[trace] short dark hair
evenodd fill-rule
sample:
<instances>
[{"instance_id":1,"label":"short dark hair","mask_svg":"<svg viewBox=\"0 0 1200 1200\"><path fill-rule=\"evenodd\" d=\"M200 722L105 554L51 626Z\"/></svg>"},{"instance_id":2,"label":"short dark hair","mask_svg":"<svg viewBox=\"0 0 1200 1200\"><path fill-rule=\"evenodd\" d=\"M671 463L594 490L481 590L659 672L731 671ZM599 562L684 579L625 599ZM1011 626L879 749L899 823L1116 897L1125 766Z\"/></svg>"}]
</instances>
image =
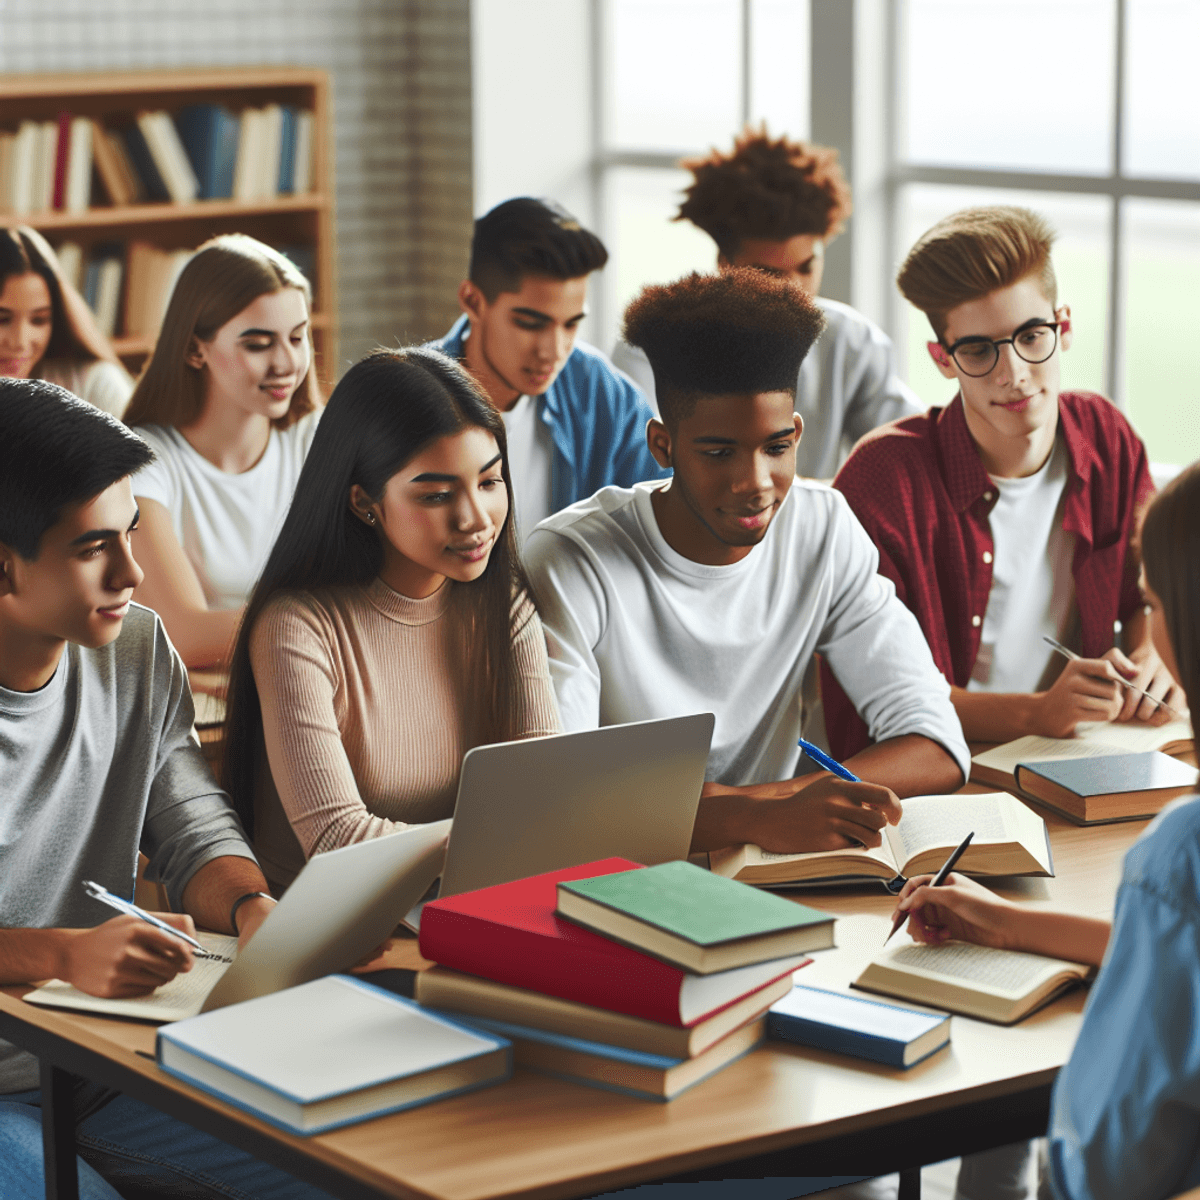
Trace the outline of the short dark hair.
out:
<instances>
[{"instance_id":1,"label":"short dark hair","mask_svg":"<svg viewBox=\"0 0 1200 1200\"><path fill-rule=\"evenodd\" d=\"M746 238L782 241L798 235L811 235L829 241L841 231L852 208L850 187L842 171L836 148L772 137L763 129L744 129L729 153L713 150L708 156L681 162L694 176L675 220L688 220L713 238L724 258L733 259Z\"/></svg>"},{"instance_id":2,"label":"short dark hair","mask_svg":"<svg viewBox=\"0 0 1200 1200\"><path fill-rule=\"evenodd\" d=\"M563 280L579 278L603 267L609 255L599 237L582 227L576 218L552 201L521 197L503 202L475 221L468 277L491 303L502 292L519 292L525 277L531 275Z\"/></svg>"},{"instance_id":3,"label":"short dark hair","mask_svg":"<svg viewBox=\"0 0 1200 1200\"><path fill-rule=\"evenodd\" d=\"M147 444L117 420L55 384L33 379L0 378L0 540L29 561L36 559L44 533L60 520L64 508L90 500L152 460L153 455Z\"/></svg>"},{"instance_id":4,"label":"short dark hair","mask_svg":"<svg viewBox=\"0 0 1200 1200\"><path fill-rule=\"evenodd\" d=\"M810 298L789 283L752 268L734 268L712 275L693 273L673 283L646 287L625 310L623 338L646 353L653 371L658 402L664 421L672 427L691 414L697 400L703 396L780 391L795 394L800 364L825 325L823 315Z\"/></svg>"}]
</instances>

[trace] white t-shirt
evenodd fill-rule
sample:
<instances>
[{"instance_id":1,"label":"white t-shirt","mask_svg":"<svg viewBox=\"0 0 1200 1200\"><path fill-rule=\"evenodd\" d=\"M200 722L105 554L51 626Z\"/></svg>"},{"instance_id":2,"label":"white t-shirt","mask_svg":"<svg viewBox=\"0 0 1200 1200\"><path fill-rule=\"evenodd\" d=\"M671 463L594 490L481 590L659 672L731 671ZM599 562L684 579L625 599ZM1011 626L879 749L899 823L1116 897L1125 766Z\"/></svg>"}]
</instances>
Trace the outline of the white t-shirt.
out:
<instances>
[{"instance_id":1,"label":"white t-shirt","mask_svg":"<svg viewBox=\"0 0 1200 1200\"><path fill-rule=\"evenodd\" d=\"M824 654L876 740L921 733L947 748L967 775L969 755L944 677L937 669L914 616L896 597L892 583L877 573L878 552L839 492L797 479L762 542L734 565L701 565L673 551L662 535L652 508L652 493L662 482L645 482L629 490L610 486L548 518L528 538L525 561L539 601L564 728L570 730L713 710L716 720L707 778L740 786L794 777L798 770L802 679L814 653Z\"/></svg>"},{"instance_id":2,"label":"white t-shirt","mask_svg":"<svg viewBox=\"0 0 1200 1200\"><path fill-rule=\"evenodd\" d=\"M210 609L236 609L245 603L260 574L288 508L316 428L319 411L306 416L284 431L272 428L266 451L254 466L239 475L221 470L195 450L177 428L150 424L135 428L156 454L156 460L140 470L133 478L134 497L159 501L171 515L174 532L196 572Z\"/></svg>"},{"instance_id":3,"label":"white t-shirt","mask_svg":"<svg viewBox=\"0 0 1200 1200\"><path fill-rule=\"evenodd\" d=\"M924 411L925 407L897 374L893 345L885 333L864 315L847 305L818 296L814 301L825 317L826 328L800 365L794 409L804 418L805 427L797 453L797 476L831 480L858 439L884 423ZM644 352L622 341L615 348L611 360L640 386L658 414L653 374Z\"/></svg>"},{"instance_id":4,"label":"white t-shirt","mask_svg":"<svg viewBox=\"0 0 1200 1200\"><path fill-rule=\"evenodd\" d=\"M1061 641L1071 619L1075 596L1072 563L1076 538L1062 528L1064 495L1069 472L1066 449L1060 436L1045 464L1034 474L1021 478L991 478L999 496L989 518L994 547L993 573L978 654L967 690L1006 693L1031 693L1040 687L1049 663L1058 656L1043 640L1044 635Z\"/></svg>"},{"instance_id":5,"label":"white t-shirt","mask_svg":"<svg viewBox=\"0 0 1200 1200\"><path fill-rule=\"evenodd\" d=\"M537 525L553 512L552 493L552 468L554 448L551 431L540 418L537 397L521 395L511 409L502 412L507 434L509 470L513 485L514 501L518 538L523 542Z\"/></svg>"},{"instance_id":6,"label":"white t-shirt","mask_svg":"<svg viewBox=\"0 0 1200 1200\"><path fill-rule=\"evenodd\" d=\"M124 369L114 363L102 360L85 363L77 363L60 360L42 361L35 371L36 377L60 385L87 402L119 419L123 415L135 384Z\"/></svg>"}]
</instances>

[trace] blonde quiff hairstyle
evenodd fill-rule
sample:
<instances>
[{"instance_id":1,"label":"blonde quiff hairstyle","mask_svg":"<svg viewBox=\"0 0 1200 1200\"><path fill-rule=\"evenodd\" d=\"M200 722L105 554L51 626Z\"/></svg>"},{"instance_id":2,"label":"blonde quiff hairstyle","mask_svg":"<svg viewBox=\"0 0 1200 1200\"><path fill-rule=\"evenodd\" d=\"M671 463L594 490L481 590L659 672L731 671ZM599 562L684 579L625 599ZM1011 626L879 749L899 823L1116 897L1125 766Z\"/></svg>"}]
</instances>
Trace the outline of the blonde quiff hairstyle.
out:
<instances>
[{"instance_id":1,"label":"blonde quiff hairstyle","mask_svg":"<svg viewBox=\"0 0 1200 1200\"><path fill-rule=\"evenodd\" d=\"M137 385L123 419L128 426L152 423L175 427L186 426L199 417L205 400L205 373L186 362L193 339L208 343L219 329L259 297L293 287L301 291L311 314L311 288L300 270L281 253L245 234L227 234L210 239L191 256L175 283L154 352ZM272 424L284 430L316 407L319 399L314 377L310 325L308 329L310 368L292 396L288 411Z\"/></svg>"},{"instance_id":2,"label":"blonde quiff hairstyle","mask_svg":"<svg viewBox=\"0 0 1200 1200\"><path fill-rule=\"evenodd\" d=\"M1053 307L1057 307L1057 284L1050 256L1055 233L1047 220L1029 209L1013 206L967 208L943 218L923 235L912 248L898 274L896 283L904 297L927 317L938 340L942 341L950 310L1036 274L1041 289Z\"/></svg>"}]
</instances>

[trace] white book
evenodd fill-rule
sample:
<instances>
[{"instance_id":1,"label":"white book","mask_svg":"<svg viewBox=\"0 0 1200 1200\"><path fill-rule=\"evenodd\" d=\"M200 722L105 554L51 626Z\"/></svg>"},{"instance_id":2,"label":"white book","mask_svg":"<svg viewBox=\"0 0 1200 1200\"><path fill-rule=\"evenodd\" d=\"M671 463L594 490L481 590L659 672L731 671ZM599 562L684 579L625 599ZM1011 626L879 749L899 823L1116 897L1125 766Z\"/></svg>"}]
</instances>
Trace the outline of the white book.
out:
<instances>
[{"instance_id":1,"label":"white book","mask_svg":"<svg viewBox=\"0 0 1200 1200\"><path fill-rule=\"evenodd\" d=\"M428 1102L505 1079L511 1074L512 1050L509 1041L422 1009L419 1005L345 975L332 975L171 1024L157 1031L158 1064L166 1071L290 1131L305 1135Z\"/></svg>"},{"instance_id":2,"label":"white book","mask_svg":"<svg viewBox=\"0 0 1200 1200\"><path fill-rule=\"evenodd\" d=\"M70 212L83 212L89 207L92 175L92 137L93 125L90 119L82 117L72 118L70 129L70 138L64 194L64 208Z\"/></svg>"},{"instance_id":3,"label":"white book","mask_svg":"<svg viewBox=\"0 0 1200 1200\"><path fill-rule=\"evenodd\" d=\"M262 109L246 108L242 113L240 134L234 171L233 198L240 201L250 201L256 198L257 173L262 144Z\"/></svg>"},{"instance_id":4,"label":"white book","mask_svg":"<svg viewBox=\"0 0 1200 1200\"><path fill-rule=\"evenodd\" d=\"M293 194L299 195L311 192L313 181L313 144L314 124L313 113L309 110L304 110L297 113L295 127L295 145Z\"/></svg>"},{"instance_id":5,"label":"white book","mask_svg":"<svg viewBox=\"0 0 1200 1200\"><path fill-rule=\"evenodd\" d=\"M269 103L262 111L261 149L257 160L255 174L255 199L269 199L278 195L278 182L282 137L283 115L281 105Z\"/></svg>"},{"instance_id":6,"label":"white book","mask_svg":"<svg viewBox=\"0 0 1200 1200\"><path fill-rule=\"evenodd\" d=\"M37 122L37 131L35 140L31 210L38 213L52 209L57 148L58 126L56 121Z\"/></svg>"},{"instance_id":7,"label":"white book","mask_svg":"<svg viewBox=\"0 0 1200 1200\"><path fill-rule=\"evenodd\" d=\"M10 200L11 209L14 214L23 215L33 211L34 195L34 173L38 152L39 128L36 122L27 120L20 123L14 143Z\"/></svg>"},{"instance_id":8,"label":"white book","mask_svg":"<svg viewBox=\"0 0 1200 1200\"><path fill-rule=\"evenodd\" d=\"M83 255L82 246L76 242L64 242L57 248L56 255L62 276L77 290L81 288L83 265Z\"/></svg>"},{"instance_id":9,"label":"white book","mask_svg":"<svg viewBox=\"0 0 1200 1200\"><path fill-rule=\"evenodd\" d=\"M122 259L115 257L102 259L99 269L96 306L96 319L102 333L109 339L115 335L121 290L123 267Z\"/></svg>"}]
</instances>

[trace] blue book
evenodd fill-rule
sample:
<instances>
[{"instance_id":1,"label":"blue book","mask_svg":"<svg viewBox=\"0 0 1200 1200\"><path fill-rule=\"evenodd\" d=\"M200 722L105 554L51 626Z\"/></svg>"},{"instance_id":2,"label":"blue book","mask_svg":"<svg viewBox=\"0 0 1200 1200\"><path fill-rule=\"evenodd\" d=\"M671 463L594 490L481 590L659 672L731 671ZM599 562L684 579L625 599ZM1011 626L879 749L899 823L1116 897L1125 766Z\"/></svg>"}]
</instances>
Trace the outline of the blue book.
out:
<instances>
[{"instance_id":1,"label":"blue book","mask_svg":"<svg viewBox=\"0 0 1200 1200\"><path fill-rule=\"evenodd\" d=\"M768 1015L768 1032L773 1037L824 1050L851 1055L894 1067L909 1068L948 1044L950 1040L950 1018L948 1014L924 1012L884 1002L856 997L796 984L790 993L772 1006Z\"/></svg>"},{"instance_id":2,"label":"blue book","mask_svg":"<svg viewBox=\"0 0 1200 1200\"><path fill-rule=\"evenodd\" d=\"M297 112L294 106L282 105L280 108L281 118L280 153L277 192L281 195L294 193L294 177L297 125Z\"/></svg>"},{"instance_id":3,"label":"blue book","mask_svg":"<svg viewBox=\"0 0 1200 1200\"><path fill-rule=\"evenodd\" d=\"M745 1055L765 1039L765 1018L750 1022L692 1058L671 1058L489 1018L461 1017L462 1022L496 1034L512 1042L516 1064L545 1074L646 1099L666 1101Z\"/></svg>"},{"instance_id":4,"label":"blue book","mask_svg":"<svg viewBox=\"0 0 1200 1200\"><path fill-rule=\"evenodd\" d=\"M156 1057L161 1069L299 1136L309 1135L387 1113L413 1107L509 1078L513 1051L506 1039L433 1012L381 988L344 975L332 975L160 1027L157 1034Z\"/></svg>"},{"instance_id":5,"label":"blue book","mask_svg":"<svg viewBox=\"0 0 1200 1200\"><path fill-rule=\"evenodd\" d=\"M173 119L200 185L199 198L206 199L230 198L232 194L234 170L241 127L241 120L226 107L210 104L185 106Z\"/></svg>"}]
</instances>

